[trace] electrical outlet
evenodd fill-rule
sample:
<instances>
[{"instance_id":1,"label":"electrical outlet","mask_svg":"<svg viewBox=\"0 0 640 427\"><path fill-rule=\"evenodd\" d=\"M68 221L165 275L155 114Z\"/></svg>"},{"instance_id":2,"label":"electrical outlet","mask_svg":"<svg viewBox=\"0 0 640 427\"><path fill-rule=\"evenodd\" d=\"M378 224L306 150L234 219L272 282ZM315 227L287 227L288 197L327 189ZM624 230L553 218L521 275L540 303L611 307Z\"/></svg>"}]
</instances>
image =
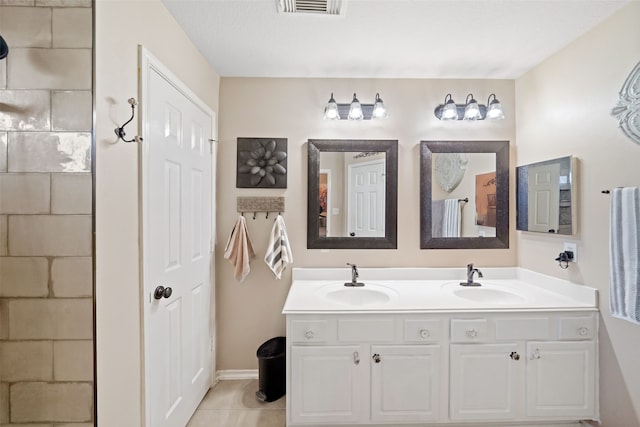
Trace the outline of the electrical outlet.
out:
<instances>
[{"instance_id":1,"label":"electrical outlet","mask_svg":"<svg viewBox=\"0 0 640 427\"><path fill-rule=\"evenodd\" d=\"M569 260L572 262L577 262L577 244L575 243L568 242L564 242L564 251L571 251L573 254L573 259Z\"/></svg>"}]
</instances>

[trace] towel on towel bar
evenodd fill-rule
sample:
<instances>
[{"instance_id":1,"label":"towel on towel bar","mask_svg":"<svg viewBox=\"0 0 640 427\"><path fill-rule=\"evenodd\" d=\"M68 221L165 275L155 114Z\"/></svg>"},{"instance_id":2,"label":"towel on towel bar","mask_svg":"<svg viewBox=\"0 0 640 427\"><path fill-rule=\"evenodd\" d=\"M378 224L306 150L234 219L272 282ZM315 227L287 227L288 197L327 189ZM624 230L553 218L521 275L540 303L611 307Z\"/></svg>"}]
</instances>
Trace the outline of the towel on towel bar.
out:
<instances>
[{"instance_id":1,"label":"towel on towel bar","mask_svg":"<svg viewBox=\"0 0 640 427\"><path fill-rule=\"evenodd\" d=\"M265 262L272 271L277 279L281 279L281 276L287 265L293 262L293 257L289 242L283 217L278 215L275 221L271 232L267 250L264 259Z\"/></svg>"},{"instance_id":2,"label":"towel on towel bar","mask_svg":"<svg viewBox=\"0 0 640 427\"><path fill-rule=\"evenodd\" d=\"M224 256L235 268L235 277L237 281L242 282L250 272L250 261L255 255L251 241L249 237L244 216L240 215L237 220L235 225L230 235L225 248Z\"/></svg>"},{"instance_id":3,"label":"towel on towel bar","mask_svg":"<svg viewBox=\"0 0 640 427\"><path fill-rule=\"evenodd\" d=\"M612 316L640 324L640 187L627 187L625 188L616 188L611 191L610 248L610 308Z\"/></svg>"},{"instance_id":4,"label":"towel on towel bar","mask_svg":"<svg viewBox=\"0 0 640 427\"><path fill-rule=\"evenodd\" d=\"M442 237L460 237L461 225L461 209L460 204L457 198L444 200L444 208L442 226Z\"/></svg>"}]
</instances>

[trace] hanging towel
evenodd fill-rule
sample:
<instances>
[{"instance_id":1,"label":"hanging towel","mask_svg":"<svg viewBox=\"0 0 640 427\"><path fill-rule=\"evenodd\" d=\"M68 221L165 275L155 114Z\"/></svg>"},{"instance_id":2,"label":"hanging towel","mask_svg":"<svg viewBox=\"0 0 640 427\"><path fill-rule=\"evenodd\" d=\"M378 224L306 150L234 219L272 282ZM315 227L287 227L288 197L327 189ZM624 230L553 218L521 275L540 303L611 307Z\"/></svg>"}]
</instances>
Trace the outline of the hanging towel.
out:
<instances>
[{"instance_id":1,"label":"hanging towel","mask_svg":"<svg viewBox=\"0 0 640 427\"><path fill-rule=\"evenodd\" d=\"M293 263L293 257L289 242L283 217L278 215L275 221L271 232L266 254L265 253L264 261L272 271L277 279L281 279L281 276L287 265Z\"/></svg>"},{"instance_id":2,"label":"hanging towel","mask_svg":"<svg viewBox=\"0 0 640 427\"><path fill-rule=\"evenodd\" d=\"M445 202L444 200L432 200L432 237L442 237L443 227L444 208Z\"/></svg>"},{"instance_id":3,"label":"hanging towel","mask_svg":"<svg viewBox=\"0 0 640 427\"><path fill-rule=\"evenodd\" d=\"M250 261L255 255L251 241L249 237L244 216L240 215L230 235L225 248L224 256L235 268L235 277L238 282L242 282L250 272Z\"/></svg>"},{"instance_id":4,"label":"hanging towel","mask_svg":"<svg viewBox=\"0 0 640 427\"><path fill-rule=\"evenodd\" d=\"M442 231L442 237L460 237L461 219L461 208L457 198L453 199L445 199L444 204L443 224Z\"/></svg>"},{"instance_id":5,"label":"hanging towel","mask_svg":"<svg viewBox=\"0 0 640 427\"><path fill-rule=\"evenodd\" d=\"M612 316L640 324L640 187L627 187L625 188L616 188L611 191L610 262L610 308Z\"/></svg>"}]
</instances>

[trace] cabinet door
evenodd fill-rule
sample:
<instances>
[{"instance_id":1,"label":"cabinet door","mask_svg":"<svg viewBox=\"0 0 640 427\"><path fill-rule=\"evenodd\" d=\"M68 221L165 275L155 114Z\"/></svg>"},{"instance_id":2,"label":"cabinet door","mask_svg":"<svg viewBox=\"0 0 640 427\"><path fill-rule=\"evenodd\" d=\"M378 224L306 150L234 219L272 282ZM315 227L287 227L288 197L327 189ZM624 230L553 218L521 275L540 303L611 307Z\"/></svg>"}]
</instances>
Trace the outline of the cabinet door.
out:
<instances>
[{"instance_id":1,"label":"cabinet door","mask_svg":"<svg viewBox=\"0 0 640 427\"><path fill-rule=\"evenodd\" d=\"M364 354L361 346L292 346L291 353L291 384L292 390L286 390L290 395L292 423L300 424L338 422L353 422L360 421L363 412L363 401L368 398L368 391L365 387L365 373L368 368L368 354Z\"/></svg>"},{"instance_id":2,"label":"cabinet door","mask_svg":"<svg viewBox=\"0 0 640 427\"><path fill-rule=\"evenodd\" d=\"M433 345L423 346L371 346L371 409L372 421L376 422L395 421L422 421L435 420L439 419L440 371L440 346Z\"/></svg>"},{"instance_id":3,"label":"cabinet door","mask_svg":"<svg viewBox=\"0 0 640 427\"><path fill-rule=\"evenodd\" d=\"M454 420L492 420L513 419L522 415L522 405L525 371L524 344L513 343L503 344L451 344L450 349L450 417Z\"/></svg>"},{"instance_id":4,"label":"cabinet door","mask_svg":"<svg viewBox=\"0 0 640 427\"><path fill-rule=\"evenodd\" d=\"M595 416L595 379L596 373L595 342L591 341L574 342L528 342L527 347L528 360L527 365L527 415L536 417L573 418L589 419Z\"/></svg>"}]
</instances>

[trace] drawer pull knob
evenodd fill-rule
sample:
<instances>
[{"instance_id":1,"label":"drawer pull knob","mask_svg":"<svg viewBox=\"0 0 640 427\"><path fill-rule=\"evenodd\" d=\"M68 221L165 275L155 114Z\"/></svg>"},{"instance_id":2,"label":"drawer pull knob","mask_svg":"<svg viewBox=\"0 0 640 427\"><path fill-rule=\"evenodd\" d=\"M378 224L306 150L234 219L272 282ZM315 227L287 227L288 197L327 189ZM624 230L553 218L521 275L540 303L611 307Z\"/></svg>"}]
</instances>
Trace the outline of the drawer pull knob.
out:
<instances>
[{"instance_id":1,"label":"drawer pull knob","mask_svg":"<svg viewBox=\"0 0 640 427\"><path fill-rule=\"evenodd\" d=\"M586 327L582 327L578 328L578 334L581 336L585 336L589 333L589 329Z\"/></svg>"},{"instance_id":2,"label":"drawer pull knob","mask_svg":"<svg viewBox=\"0 0 640 427\"><path fill-rule=\"evenodd\" d=\"M375 354L372 356L372 360L373 359L375 363L379 363L381 362L381 358L379 354Z\"/></svg>"},{"instance_id":3,"label":"drawer pull knob","mask_svg":"<svg viewBox=\"0 0 640 427\"><path fill-rule=\"evenodd\" d=\"M539 349L536 349L532 354L530 358L532 360L537 360L541 358L541 355Z\"/></svg>"},{"instance_id":4,"label":"drawer pull knob","mask_svg":"<svg viewBox=\"0 0 640 427\"><path fill-rule=\"evenodd\" d=\"M475 329L471 329L466 331L466 336L470 338L474 338L477 337L478 333Z\"/></svg>"},{"instance_id":5,"label":"drawer pull knob","mask_svg":"<svg viewBox=\"0 0 640 427\"><path fill-rule=\"evenodd\" d=\"M360 361L359 353L357 351L353 353L353 361L355 365L359 365Z\"/></svg>"},{"instance_id":6,"label":"drawer pull knob","mask_svg":"<svg viewBox=\"0 0 640 427\"><path fill-rule=\"evenodd\" d=\"M420 336L424 339L429 338L430 336L430 331L427 329L424 329L420 330Z\"/></svg>"},{"instance_id":7,"label":"drawer pull knob","mask_svg":"<svg viewBox=\"0 0 640 427\"><path fill-rule=\"evenodd\" d=\"M518 361L520 359L520 355L516 352L511 352L510 357L513 360Z\"/></svg>"},{"instance_id":8,"label":"drawer pull knob","mask_svg":"<svg viewBox=\"0 0 640 427\"><path fill-rule=\"evenodd\" d=\"M307 330L304 334L305 337L309 340L314 338L315 334L313 330Z\"/></svg>"}]
</instances>

